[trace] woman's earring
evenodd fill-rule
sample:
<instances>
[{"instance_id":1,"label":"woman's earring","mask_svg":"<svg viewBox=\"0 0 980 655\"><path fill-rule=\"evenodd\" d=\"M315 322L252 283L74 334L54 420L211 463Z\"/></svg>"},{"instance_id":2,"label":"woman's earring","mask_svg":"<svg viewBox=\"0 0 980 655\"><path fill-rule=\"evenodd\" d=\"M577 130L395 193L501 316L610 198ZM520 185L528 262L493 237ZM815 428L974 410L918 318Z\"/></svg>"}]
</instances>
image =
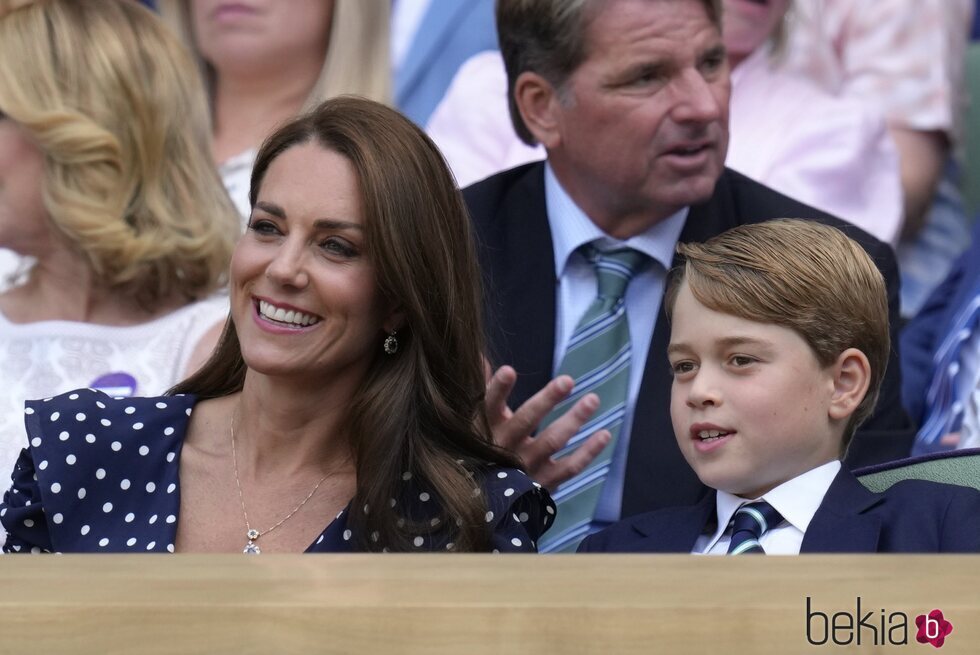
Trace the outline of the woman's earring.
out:
<instances>
[{"instance_id":1,"label":"woman's earring","mask_svg":"<svg viewBox=\"0 0 980 655\"><path fill-rule=\"evenodd\" d=\"M384 352L388 355L394 355L398 350L399 344L396 336L396 331L393 330L384 340L383 345Z\"/></svg>"}]
</instances>

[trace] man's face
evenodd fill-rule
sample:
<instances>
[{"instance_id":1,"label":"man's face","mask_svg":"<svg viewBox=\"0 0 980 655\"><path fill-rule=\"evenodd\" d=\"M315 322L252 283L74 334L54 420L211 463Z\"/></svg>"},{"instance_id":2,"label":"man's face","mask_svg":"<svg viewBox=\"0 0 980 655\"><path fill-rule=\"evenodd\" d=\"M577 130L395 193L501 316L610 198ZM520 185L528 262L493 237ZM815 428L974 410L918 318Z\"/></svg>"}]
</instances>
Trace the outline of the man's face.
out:
<instances>
[{"instance_id":1,"label":"man's face","mask_svg":"<svg viewBox=\"0 0 980 655\"><path fill-rule=\"evenodd\" d=\"M608 0L586 28L586 58L567 81L555 110L556 132L548 144L549 159L562 185L594 221L617 237L631 236L682 208L709 198L723 169L728 141L729 72L721 36L699 0Z\"/></svg>"}]
</instances>

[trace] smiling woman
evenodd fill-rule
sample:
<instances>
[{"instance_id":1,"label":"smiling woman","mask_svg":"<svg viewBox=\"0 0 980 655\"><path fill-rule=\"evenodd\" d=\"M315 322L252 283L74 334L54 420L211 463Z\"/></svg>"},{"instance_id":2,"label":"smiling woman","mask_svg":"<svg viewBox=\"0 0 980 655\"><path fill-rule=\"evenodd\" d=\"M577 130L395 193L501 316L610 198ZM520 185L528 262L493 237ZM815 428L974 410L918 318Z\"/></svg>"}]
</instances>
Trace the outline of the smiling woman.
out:
<instances>
[{"instance_id":1,"label":"smiling woman","mask_svg":"<svg viewBox=\"0 0 980 655\"><path fill-rule=\"evenodd\" d=\"M5 550L245 552L350 551L532 551L555 513L548 494L515 468L514 457L493 446L485 413L479 278L467 215L447 167L433 144L407 119L378 103L342 96L281 127L260 149L252 176L250 222L233 255L230 276L232 313L215 353L196 375L172 389L172 396L121 401L86 390L30 404L26 414L32 445L22 456L0 517L10 534Z\"/></svg>"}]
</instances>

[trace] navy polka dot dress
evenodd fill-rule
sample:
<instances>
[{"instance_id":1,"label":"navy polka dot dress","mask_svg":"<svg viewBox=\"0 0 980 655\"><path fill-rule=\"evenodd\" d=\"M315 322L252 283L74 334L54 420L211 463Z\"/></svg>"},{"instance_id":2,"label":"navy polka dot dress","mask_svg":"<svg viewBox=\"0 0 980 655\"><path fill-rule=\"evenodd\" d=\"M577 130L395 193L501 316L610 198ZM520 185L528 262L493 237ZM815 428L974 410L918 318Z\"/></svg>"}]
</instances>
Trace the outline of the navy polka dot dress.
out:
<instances>
[{"instance_id":1,"label":"navy polka dot dress","mask_svg":"<svg viewBox=\"0 0 980 655\"><path fill-rule=\"evenodd\" d=\"M38 401L27 401L25 412L29 444L20 455L12 476L12 484L0 504L0 520L8 534L3 552L173 552L180 504L179 473L180 449L197 399L190 395L148 398L115 398L89 388ZM481 483L489 509L485 519L492 529L492 547L495 552L534 552L539 536L552 524L556 508L547 493L518 469L492 468ZM305 552L346 552L354 550L355 538L347 524L349 505L323 531ZM405 473L405 497L418 504L408 514L427 514L430 495L413 487L410 474ZM420 550L444 550L447 544L417 536L413 545Z\"/></svg>"}]
</instances>

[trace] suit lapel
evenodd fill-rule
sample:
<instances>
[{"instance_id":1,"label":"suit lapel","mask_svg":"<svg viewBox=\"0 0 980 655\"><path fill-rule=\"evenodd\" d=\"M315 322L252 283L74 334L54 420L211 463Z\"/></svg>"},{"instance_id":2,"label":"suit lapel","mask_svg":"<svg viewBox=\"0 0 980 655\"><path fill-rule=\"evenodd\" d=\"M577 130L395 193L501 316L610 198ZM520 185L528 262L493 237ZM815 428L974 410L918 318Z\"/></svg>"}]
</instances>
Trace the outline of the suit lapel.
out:
<instances>
[{"instance_id":1,"label":"suit lapel","mask_svg":"<svg viewBox=\"0 0 980 655\"><path fill-rule=\"evenodd\" d=\"M675 553L679 552L690 553L699 536L703 533L707 523L715 517L715 494L711 493L694 506L668 508L637 517L633 526L634 530L643 540L637 550L643 552Z\"/></svg>"},{"instance_id":2,"label":"suit lapel","mask_svg":"<svg viewBox=\"0 0 980 655\"><path fill-rule=\"evenodd\" d=\"M801 548L802 553L832 553L836 552L867 553L877 552L881 527L880 519L866 513L883 501L882 497L869 491L846 469L842 468L836 477L806 531Z\"/></svg>"},{"instance_id":3,"label":"suit lapel","mask_svg":"<svg viewBox=\"0 0 980 655\"><path fill-rule=\"evenodd\" d=\"M554 363L556 308L556 280L553 244L547 215L544 186L544 163L531 165L527 171L508 191L497 213L494 229L504 230L503 234L494 235L492 242L500 245L499 249L481 248L484 257L494 261L484 261L483 271L489 271L494 279L486 281L486 288L492 290L487 319L491 335L500 335L499 339L491 344L491 354L495 364L511 364L518 370L518 380L510 400L510 406L516 408L551 380Z\"/></svg>"},{"instance_id":4,"label":"suit lapel","mask_svg":"<svg viewBox=\"0 0 980 655\"><path fill-rule=\"evenodd\" d=\"M447 3L436 0L430 4L418 28L402 66L402 70L396 76L396 98L401 100L416 83L440 51L440 47L455 25L459 23L458 15L472 9L470 2Z\"/></svg>"}]
</instances>

